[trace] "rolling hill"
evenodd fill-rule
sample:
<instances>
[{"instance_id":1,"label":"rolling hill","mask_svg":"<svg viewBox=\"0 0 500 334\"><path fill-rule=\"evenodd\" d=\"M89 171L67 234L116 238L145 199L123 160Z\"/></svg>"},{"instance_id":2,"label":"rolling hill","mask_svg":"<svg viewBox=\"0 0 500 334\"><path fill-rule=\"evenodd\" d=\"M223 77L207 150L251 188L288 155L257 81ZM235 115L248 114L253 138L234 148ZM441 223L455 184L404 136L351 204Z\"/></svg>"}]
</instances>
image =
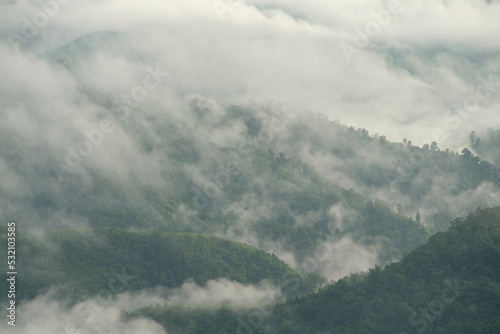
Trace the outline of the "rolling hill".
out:
<instances>
[{"instance_id":1,"label":"rolling hill","mask_svg":"<svg viewBox=\"0 0 500 334\"><path fill-rule=\"evenodd\" d=\"M129 314L129 316L149 316L176 333L174 324L183 319L189 325L190 333L278 333L288 334L351 333L475 333L491 334L500 332L500 321L498 317L500 310L500 207L490 209L478 210L468 216L466 220L459 218L453 221L450 228L431 237L427 243L414 250L400 261L382 268L378 266L363 273L353 274L304 297L291 299L281 304L249 309L207 309L191 310L145 308Z\"/></svg>"},{"instance_id":2,"label":"rolling hill","mask_svg":"<svg viewBox=\"0 0 500 334\"><path fill-rule=\"evenodd\" d=\"M118 229L100 229L83 231L65 230L53 231L37 237L30 235L17 238L18 295L17 300L30 299L53 288L57 289L59 298L76 301L101 294L109 295L153 288L159 286L170 288L180 287L186 280L202 286L208 281L222 278L245 284L256 284L264 279L273 284L281 281L284 276L298 278L301 282L302 294L314 288L325 279L317 275L309 275L307 280L301 278L287 265L275 256L271 255L247 245L212 236L186 233L174 234L155 232L129 232ZM7 282L2 280L0 287L7 289Z\"/></svg>"}]
</instances>

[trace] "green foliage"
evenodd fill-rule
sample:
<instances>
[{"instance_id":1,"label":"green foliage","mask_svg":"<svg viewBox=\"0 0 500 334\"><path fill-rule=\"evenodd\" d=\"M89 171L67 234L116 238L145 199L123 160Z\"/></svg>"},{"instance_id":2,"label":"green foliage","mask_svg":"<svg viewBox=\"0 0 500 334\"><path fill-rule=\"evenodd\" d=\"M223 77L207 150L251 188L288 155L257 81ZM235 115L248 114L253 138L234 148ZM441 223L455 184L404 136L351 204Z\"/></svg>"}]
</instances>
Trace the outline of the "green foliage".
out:
<instances>
[{"instance_id":1,"label":"green foliage","mask_svg":"<svg viewBox=\"0 0 500 334\"><path fill-rule=\"evenodd\" d=\"M500 311L500 233L500 207L492 209L480 210L468 217L466 221L457 219L446 233L441 232L430 238L428 243L418 248L409 254L400 262L389 265L383 269L377 267L366 273L353 275L346 277L314 294L296 300L292 300L276 308L275 313L270 321L272 330L256 329L256 333L266 332L273 333L320 333L324 332L347 333L395 333L404 332L413 333L426 331L430 333L499 333L500 325L497 319ZM431 320L425 318L425 312L430 312ZM435 305L444 305L442 310ZM455 290L448 288L454 286Z\"/></svg>"},{"instance_id":2,"label":"green foliage","mask_svg":"<svg viewBox=\"0 0 500 334\"><path fill-rule=\"evenodd\" d=\"M499 167L500 163L500 156L499 152L500 144L500 129L487 128L486 134L481 135L481 137L478 136L475 131L472 131L469 136L469 140L472 148L481 158Z\"/></svg>"},{"instance_id":3,"label":"green foliage","mask_svg":"<svg viewBox=\"0 0 500 334\"><path fill-rule=\"evenodd\" d=\"M288 155L298 149L307 150L312 162L319 156L322 166L332 164L331 171L343 180L349 180L355 190L369 196L378 197L382 195L392 201L391 207L402 203L405 212L414 217L416 211L420 211L424 223L439 230L446 230L449 222L458 215L464 215L488 200L481 192L473 193L484 184L491 184L496 191L500 185L500 171L497 167L473 154L461 154L448 150L441 150L436 142L418 147L406 140L401 143L388 142L384 136L369 136L365 129L357 129L334 122L329 122L320 117L314 118L302 118L289 125L286 138L282 140L280 148ZM498 165L499 131L489 130L488 139L479 141L475 137L473 147L483 158ZM453 209L443 198L459 197L461 210ZM467 201L460 197L466 193L471 200Z\"/></svg>"},{"instance_id":4,"label":"green foliage","mask_svg":"<svg viewBox=\"0 0 500 334\"><path fill-rule=\"evenodd\" d=\"M380 263L386 263L403 255L426 241L430 232L420 224L390 210L384 202L376 200L374 204L366 197L353 190L345 190L318 176L311 167L297 159L287 159L283 153L277 157L268 152L257 151L251 157L250 164L245 165L245 172L251 177L265 179L259 192L271 208L271 215L263 219L258 219L249 225L261 240L269 239L275 242L282 242L285 246L285 250L294 252L300 260L310 255L315 247L322 241L334 235L336 222L328 212L333 205L338 205L350 210L354 210L355 214L344 217L342 235L349 235L365 245L381 244ZM305 218L306 225L297 226L297 217L307 217L311 214L315 219ZM274 162L278 168L271 168Z\"/></svg>"},{"instance_id":5,"label":"green foliage","mask_svg":"<svg viewBox=\"0 0 500 334\"><path fill-rule=\"evenodd\" d=\"M289 300L282 304L252 308L196 308L174 307L146 308L130 313L130 317L141 316L152 317L170 331L180 330L184 333L258 333L263 334L280 333L287 334L348 333L352 334L385 333L478 333L491 334L499 332L500 290L500 207L492 209L479 210L469 216L466 220L456 219L446 233L440 232L429 239L428 243L417 248L400 261L382 268L378 266L366 272L345 277L313 294Z\"/></svg>"},{"instance_id":6,"label":"green foliage","mask_svg":"<svg viewBox=\"0 0 500 334\"><path fill-rule=\"evenodd\" d=\"M287 274L298 277L285 263L276 257L244 244L233 242L213 236L194 234L173 234L154 232L129 232L119 229L99 229L87 232L67 230L49 232L40 239L32 236L18 239L18 250L19 291L18 300L30 298L50 287L59 286L64 297L77 300L89 296L99 294L113 294L125 291L131 291L159 286L177 287L189 279L200 285L204 285L210 279L225 278L243 283L257 283L264 279L279 283L283 276ZM314 283L303 281L304 289L315 289L305 285ZM6 282L2 281L0 287L6 291ZM2 236L2 245L6 237Z\"/></svg>"}]
</instances>

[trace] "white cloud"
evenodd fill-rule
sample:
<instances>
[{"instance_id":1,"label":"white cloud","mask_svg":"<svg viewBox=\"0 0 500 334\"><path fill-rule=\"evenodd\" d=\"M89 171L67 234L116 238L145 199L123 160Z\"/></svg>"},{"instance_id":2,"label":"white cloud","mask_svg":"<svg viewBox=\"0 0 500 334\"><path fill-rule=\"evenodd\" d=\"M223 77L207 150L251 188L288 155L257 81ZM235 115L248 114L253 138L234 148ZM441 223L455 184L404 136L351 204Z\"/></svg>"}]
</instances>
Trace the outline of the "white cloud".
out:
<instances>
[{"instance_id":1,"label":"white cloud","mask_svg":"<svg viewBox=\"0 0 500 334\"><path fill-rule=\"evenodd\" d=\"M119 300L109 305L102 305L93 300L84 301L75 305L69 309L50 298L49 295L42 295L33 300L28 302L17 310L17 318L15 327L9 325L4 322L0 323L0 330L4 333L8 334L12 333L35 334L43 333L66 334L74 333L83 334L92 334L96 333L109 334L165 334L163 327L150 319L140 318L127 321L121 319L122 311L125 308L123 303L125 298L123 297ZM127 303L138 307L142 304L128 298Z\"/></svg>"},{"instance_id":2,"label":"white cloud","mask_svg":"<svg viewBox=\"0 0 500 334\"><path fill-rule=\"evenodd\" d=\"M176 117L189 125L180 131L196 131L187 112L187 97L202 96L213 102L215 109L230 104L282 103L296 113L322 112L330 118L384 135L395 142L407 137L416 145L432 140L435 129L441 129L445 135L438 141L441 148L467 146L467 134L470 130L499 125L500 86L494 86L489 103L483 103L456 127L446 115L447 107L474 95L480 78L493 74L500 81L500 50L497 33L500 29L500 4L477 0L467 1L404 2L402 12L392 16L390 24L380 29L368 47L358 50L349 64L339 48L340 43L353 43L356 27L362 29L374 19L371 13L387 9L387 1L318 0L312 1L286 0L210 1L201 0L169 1L96 0L82 2L72 1L60 6L56 14L38 27L25 48L18 48L9 41L9 33L22 35L26 19L33 24L34 15L42 10L32 1L18 1L0 5L0 71L2 78L0 83L1 131L14 131L26 143L24 152L16 152L27 157L22 166L8 167L5 161L0 166L0 188L15 190L17 199L22 199L31 193L30 183L14 172L20 167L36 168L39 155L52 154L58 161L65 161L68 147L74 149L84 137L81 131L96 128L103 117L111 117L108 104L114 103L142 82L146 66L159 66L170 75L123 122L116 120L116 128L72 173L80 175L91 184L91 178L85 168L94 167L122 180L135 177L142 184L154 185L161 182L162 165L169 167L164 150L148 155L140 150L137 138L142 136L153 146L171 133L156 137L151 124ZM320 155L313 159L307 152L297 152L314 163L318 170L347 187L354 186L356 182L326 169L343 163ZM244 127L240 122L223 133L201 129L199 133L220 144L239 140ZM359 249L360 266L349 267L348 271L365 269L374 262L369 250ZM208 176L195 169L187 173L202 184L207 182ZM241 237L252 244L260 244L250 232ZM291 264L296 262L288 251L279 251ZM247 205L258 215L269 210ZM345 271L327 265L327 274ZM102 31L115 31L103 38ZM481 195L490 189L485 187L478 191ZM339 244L341 251L351 244ZM209 156L208 150L199 154Z\"/></svg>"},{"instance_id":3,"label":"white cloud","mask_svg":"<svg viewBox=\"0 0 500 334\"><path fill-rule=\"evenodd\" d=\"M303 2L295 1L259 0L243 2L190 0L176 3L149 0L145 2L107 0L61 5L57 14L39 29L40 44L47 50L79 36L102 30L112 30L128 35L130 45L141 53L158 58L173 76L167 86L182 94L205 94L220 101L247 101L256 97L262 101L269 99L292 104L299 98L313 97L313 108L345 123L385 134L394 141L410 136L417 145L430 137L435 126L448 130L441 116L449 104L472 93L478 75L484 73L500 73L499 48L494 32L499 30L500 5L483 1L418 2L402 3L401 13L392 16L390 24L372 38L372 44L355 55L352 63L347 64L338 46L342 42L352 43L356 27L363 29L366 23L373 20L372 13L387 9L387 2L343 1L317 1ZM87 60L81 69L87 83L112 90L127 81L123 77L130 73L136 73L140 63L133 64L123 60L125 50L115 50L115 53L101 54ZM14 58L5 58L6 52L4 48L0 52L8 67L8 76L17 79L12 89L41 81L33 93L49 97L51 87L68 90L63 82L53 82L57 71L45 69L37 75L30 67L43 67L43 60L25 59L19 54ZM21 32L23 16L30 19L39 8L22 2L4 6L10 10L2 12L3 32ZM457 139L449 135L442 146L456 145ZM486 115L493 115L493 104L480 111ZM471 123L480 126L484 123L470 119ZM500 89L494 94L497 102ZM477 56L490 55L482 60Z\"/></svg>"},{"instance_id":4,"label":"white cloud","mask_svg":"<svg viewBox=\"0 0 500 334\"><path fill-rule=\"evenodd\" d=\"M131 293L125 293L104 299L100 297L86 300L68 308L63 302L57 302L51 292L39 296L34 300L23 302L16 312L16 326L12 327L4 321L0 324L1 333L12 334L21 332L25 334L37 334L41 333L66 334L74 333L83 334L166 334L164 328L153 320L145 318L135 318L128 320L123 320L123 313L149 306L174 307L182 306L189 307L204 307L211 308L225 305L250 307L269 304L277 300L281 295L279 288L263 281L256 285L246 285L225 279L209 280L204 286L199 286L194 283L188 282L177 288L173 289L158 287L151 291L146 291Z\"/></svg>"}]
</instances>

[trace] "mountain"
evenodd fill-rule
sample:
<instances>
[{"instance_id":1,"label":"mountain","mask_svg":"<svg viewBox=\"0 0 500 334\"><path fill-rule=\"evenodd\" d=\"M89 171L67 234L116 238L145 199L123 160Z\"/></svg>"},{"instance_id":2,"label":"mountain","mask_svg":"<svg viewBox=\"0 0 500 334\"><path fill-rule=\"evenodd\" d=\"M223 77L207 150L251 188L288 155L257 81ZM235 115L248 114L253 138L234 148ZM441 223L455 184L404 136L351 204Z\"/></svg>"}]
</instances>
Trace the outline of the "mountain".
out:
<instances>
[{"instance_id":1,"label":"mountain","mask_svg":"<svg viewBox=\"0 0 500 334\"><path fill-rule=\"evenodd\" d=\"M92 78L87 67L93 60L106 62L106 56L117 57L133 64L146 64L133 76L141 80L151 75L168 86L166 72L154 64L159 59L135 46L131 35L111 30L89 32L56 46L40 58L72 85L72 95L55 108L51 120L44 120L44 108L28 99L25 108L30 120L38 120L35 132L21 131L8 122L0 123L0 207L7 218L20 221L26 230L54 230L68 228L130 228L152 232L209 234L248 244L278 256L298 270L307 266L307 260L322 249L334 250L335 261L323 261L313 269L330 279L336 279L348 273L397 260L422 243L434 232L445 230L454 217L463 216L477 208L498 205L500 179L497 167L466 150L440 149L435 141L418 147L406 139L401 143L391 142L382 134L370 134L368 130L346 126L319 113L305 112L306 106L289 103L215 100L199 92L173 91L177 102L165 101L164 89L150 90L142 103L128 103L123 89ZM113 78L123 75L119 61L117 66L106 66ZM16 106L16 99L5 99L5 111ZM352 261L343 261L344 254L357 255Z\"/></svg>"},{"instance_id":2,"label":"mountain","mask_svg":"<svg viewBox=\"0 0 500 334\"><path fill-rule=\"evenodd\" d=\"M358 271L377 264L386 264L399 258L427 240L433 232L446 229L451 218L498 203L499 169L471 154L442 150L435 144L413 147L411 142L393 143L381 136L326 120L320 115L308 118L286 113L280 105L221 106L213 102L191 97L181 108L184 113L166 113L160 104L150 101L123 120L111 103L80 87L80 97L102 111L102 115L113 124L115 132L109 135L80 131L83 140L63 149L48 140L22 141L5 125L0 133L0 150L7 177L0 198L6 216L25 222L28 229L58 229L68 225L77 228L120 227L172 233L205 233L249 244L268 252L274 252L299 268L319 248L336 248L339 255L343 244L353 244L362 255L364 264L352 270ZM68 47L68 57L84 45L86 49L98 41L119 38L114 34L100 34ZM336 269L319 266L321 274L335 279L347 273L340 265ZM100 142L88 156L80 156L76 149L91 140ZM118 143L113 136L127 139ZM78 140L78 132L69 136ZM75 63L83 61L73 55Z\"/></svg>"},{"instance_id":3,"label":"mountain","mask_svg":"<svg viewBox=\"0 0 500 334\"><path fill-rule=\"evenodd\" d=\"M434 333L498 333L500 329L500 322L497 315L500 311L500 206L492 209L478 210L468 216L466 220L455 219L448 231L439 233L430 238L429 242L406 255L400 262L391 264L382 269L378 267L363 274L355 274L340 280L334 284L325 288L320 292L297 300L289 301L277 309L271 321L276 327L268 332L291 333L321 333L325 332L348 333L422 333L426 331Z\"/></svg>"},{"instance_id":4,"label":"mountain","mask_svg":"<svg viewBox=\"0 0 500 334\"><path fill-rule=\"evenodd\" d=\"M365 196L382 200L394 209L398 208L402 214L413 217L419 212L423 223L438 230L446 230L448 224L454 217L468 214L479 206L486 207L497 205L498 201L497 195L492 198L491 193L497 193L500 185L500 171L493 161L488 162L473 154L466 148L460 148L459 152L439 148L438 143L431 142L420 147L414 146L410 140L405 138L399 143L388 141L384 135L370 134L367 129L358 129L341 124L337 121L330 121L323 115L317 113L316 117L303 117L299 116L282 120L284 130L273 137L272 149L280 148L285 153L292 152L315 167L318 174L341 187L355 190ZM495 138L492 132L488 138Z\"/></svg>"},{"instance_id":5,"label":"mountain","mask_svg":"<svg viewBox=\"0 0 500 334\"><path fill-rule=\"evenodd\" d=\"M315 333L486 333L491 334L500 332L500 321L498 317L500 309L500 207L490 209L478 210L468 216L466 220L458 218L453 221L450 228L431 237L427 243L414 250L400 261L382 268L378 266L366 272L353 274L304 297L292 299L277 305L265 305L258 308L244 309L206 308L181 310L177 308L146 308L130 313L129 316L149 316L177 334L175 324L183 320L190 333Z\"/></svg>"},{"instance_id":6,"label":"mountain","mask_svg":"<svg viewBox=\"0 0 500 334\"><path fill-rule=\"evenodd\" d=\"M3 1L0 5L0 209L0 260L5 270L0 279L0 305L7 304L0 333L158 334L431 333L499 333L499 297L500 125L500 50L495 31L500 31L500 0L411 2L387 1L335 1L227 0L141 1Z\"/></svg>"},{"instance_id":7,"label":"mountain","mask_svg":"<svg viewBox=\"0 0 500 334\"><path fill-rule=\"evenodd\" d=\"M150 289L159 286L170 288L178 287L187 281L203 286L210 280L222 278L245 284L256 284L263 280L267 280L273 284L288 276L300 280L301 288L297 293L310 291L325 279L317 275L309 275L307 280L298 276L289 266L275 256L249 246L212 236L186 233L174 234L155 232L129 232L118 229L101 229L84 231L64 230L52 231L37 237L30 235L17 237L17 266L19 273L17 284L18 289L17 300L30 299L46 292L51 288L57 290L57 295L62 299L74 302L98 295L111 296L119 293ZM0 286L8 291L7 281L3 280ZM2 244L7 242L2 233Z\"/></svg>"},{"instance_id":8,"label":"mountain","mask_svg":"<svg viewBox=\"0 0 500 334\"><path fill-rule=\"evenodd\" d=\"M236 241L248 243L263 250L285 256L299 265L321 247L338 247L339 242L352 243L366 256L370 253L369 265L393 261L424 242L432 231L403 213L395 213L395 207L373 197L366 196L353 189L342 188L317 172L312 166L293 154L294 148L281 152L261 134L271 130L265 125L274 117L272 110L246 108L233 105L221 110L212 110L201 101L192 100L188 107L188 114L176 115L160 112L153 103L140 114L131 115L129 119L111 118L119 132L131 139L124 141L132 146L122 152L130 157L122 161L119 173L108 165L108 157L100 151L115 140L101 137L103 144L76 165L69 163L79 155L71 146L62 149L40 139L27 146L6 127L0 134L1 153L8 178L0 197L6 216L24 223L26 229L47 229L99 227L133 228L148 231L157 230L169 233L200 233L216 235ZM231 138L220 140L220 133L233 134L238 140L231 143ZM295 131L293 126L283 124L282 132ZM98 106L97 99L80 92ZM301 131L310 135L313 129Z\"/></svg>"}]
</instances>

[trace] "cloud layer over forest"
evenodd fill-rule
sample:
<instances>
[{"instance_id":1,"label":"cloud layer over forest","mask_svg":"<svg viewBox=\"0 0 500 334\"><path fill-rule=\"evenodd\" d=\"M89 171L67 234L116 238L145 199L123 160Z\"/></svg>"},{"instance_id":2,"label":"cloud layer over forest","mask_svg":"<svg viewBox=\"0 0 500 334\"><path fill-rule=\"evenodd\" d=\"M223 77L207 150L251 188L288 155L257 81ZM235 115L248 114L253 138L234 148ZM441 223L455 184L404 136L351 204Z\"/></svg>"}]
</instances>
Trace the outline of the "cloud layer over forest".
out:
<instances>
[{"instance_id":1,"label":"cloud layer over forest","mask_svg":"<svg viewBox=\"0 0 500 334\"><path fill-rule=\"evenodd\" d=\"M205 232L247 243L276 254L295 268L307 268L307 258L317 245L303 245L301 256L286 240L264 239L248 226L258 221L284 217L294 234L301 226L313 230L319 221L332 230L358 222L354 208L339 204L298 214L287 207L297 187L266 188L275 179L264 173L243 182L249 188L242 190L234 179L249 177L254 170L238 159L237 149L263 141L273 144L273 157L285 150L288 157L300 158L333 183L362 192L364 206L369 197L387 201L390 205L403 204L412 218L418 208L425 218L445 206L462 215L479 205L498 205L498 187L486 182L477 187L442 198L463 181L457 176L418 175L414 184L429 188L419 203L393 189L373 186L358 176L369 179L380 170L392 168L397 162L389 153L384 157L363 142L350 143L342 133L331 133L323 117L385 136L395 143L407 138L419 146L436 140L442 149L460 150L469 144L468 132L500 127L500 42L500 3L485 0L417 2L343 0L339 1L261 0L232 1L216 0L158 1L104 0L83 2L54 0L44 2L11 0L0 3L0 211L35 231L66 227L113 226L117 218L127 227L157 229L175 220L168 232ZM334 279L376 265L380 238L365 246L363 238L332 239L314 239L332 257L316 257L312 270ZM259 287L255 292L221 279L204 288L184 285L171 300L191 299L193 306L243 290L245 304L253 296L262 297L275 291L270 287ZM89 333L105 314L112 323L109 333L164 333L157 324L140 319L124 325L118 316L122 306L113 305L97 315ZM71 313L41 296L25 306L25 315L46 320L45 330L62 330L51 323L69 318ZM201 192L218 215L199 217L200 211L185 203L205 204L196 197ZM238 105L233 114L253 111L255 118L231 118L227 110L230 105ZM297 129L309 125L302 141L283 130ZM252 127L268 131L268 137L251 133ZM332 155L332 151L346 147L346 154ZM288 115L276 119L269 110ZM231 189L242 197L231 197ZM37 331L26 326L26 334Z\"/></svg>"},{"instance_id":2,"label":"cloud layer over forest","mask_svg":"<svg viewBox=\"0 0 500 334\"><path fill-rule=\"evenodd\" d=\"M99 31L113 31L123 34L125 42L117 49L111 40L108 45L99 45L100 50L78 65L79 83L119 96L136 85L144 70L144 65L158 63L171 75L156 96L164 102L194 95L217 99L222 102L275 101L285 103L292 108L299 106L325 114L344 123L386 134L390 140L398 141L405 137L411 138L416 145L433 138L446 147L462 144L456 134L491 125L492 120L498 119L499 87L492 93L480 89L481 78L499 80L499 46L494 32L500 29L498 4L477 0L465 2L455 1L420 2L376 1L314 1L310 2L269 0L237 2L189 0L180 3L117 1L108 1L47 3L46 11L54 11L53 17L41 16L39 4L23 1L2 5L2 72L11 79L3 82L2 91L12 97L28 91L34 92L37 106L51 110L52 122L64 122L64 127L86 125L65 122L62 113L77 84L65 74L34 55L47 53L83 35ZM450 105L461 104L478 90L488 97L471 107L472 112L449 111ZM355 37L358 28L363 31L372 29L370 43L362 48L356 47ZM12 44L16 39L26 43L33 54L13 51ZM356 49L348 63L341 48L343 42ZM26 20L41 27L31 26L36 32L27 28ZM22 124L22 111L19 116L13 123ZM25 34L31 32L33 36L23 39L23 26ZM376 17L382 22L377 28ZM54 101L61 101L58 109ZM392 7L395 13L387 15Z\"/></svg>"}]
</instances>

